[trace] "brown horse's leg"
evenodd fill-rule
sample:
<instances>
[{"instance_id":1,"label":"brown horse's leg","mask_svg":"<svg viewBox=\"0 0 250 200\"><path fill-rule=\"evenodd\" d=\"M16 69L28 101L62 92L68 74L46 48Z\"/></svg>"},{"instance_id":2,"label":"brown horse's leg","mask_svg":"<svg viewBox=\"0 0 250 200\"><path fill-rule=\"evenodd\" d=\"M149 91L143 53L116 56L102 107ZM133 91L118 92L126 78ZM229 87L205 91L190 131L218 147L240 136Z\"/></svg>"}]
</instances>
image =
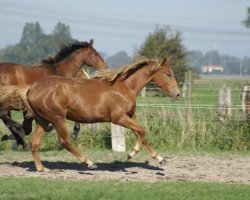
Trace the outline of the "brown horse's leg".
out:
<instances>
[{"instance_id":1,"label":"brown horse's leg","mask_svg":"<svg viewBox=\"0 0 250 200\"><path fill-rule=\"evenodd\" d=\"M24 111L23 114L23 120L24 118L22 125L22 127L24 131L25 135L29 135L32 131L32 124L33 118L29 117L31 118L26 118L26 113L28 112Z\"/></svg>"},{"instance_id":2,"label":"brown horse's leg","mask_svg":"<svg viewBox=\"0 0 250 200\"><path fill-rule=\"evenodd\" d=\"M36 126L31 137L30 141L30 145L31 149L35 164L36 170L40 172L46 171L46 168L44 167L43 166L40 159L38 151L40 142L44 134L44 130L40 124L36 123Z\"/></svg>"},{"instance_id":3,"label":"brown horse's leg","mask_svg":"<svg viewBox=\"0 0 250 200\"><path fill-rule=\"evenodd\" d=\"M96 168L96 165L90 160L86 157L80 154L72 145L72 143L67 131L66 122L63 120L59 120L55 123L53 123L54 126L56 130L61 144L65 146L65 148L69 151L82 162L86 163L87 164L89 168L93 169Z\"/></svg>"},{"instance_id":4,"label":"brown horse's leg","mask_svg":"<svg viewBox=\"0 0 250 200\"><path fill-rule=\"evenodd\" d=\"M135 120L135 116L133 116L133 118L128 117L130 116L125 115L119 120L118 124L123 126L132 130L133 132L137 137L136 145L135 146L133 150L129 155L129 159L133 157L139 151L141 147L141 144L145 145L146 149L151 157L158 160L159 163L163 163L165 161L163 157L159 156L153 149L150 145L145 137L145 131L143 127Z\"/></svg>"},{"instance_id":5,"label":"brown horse's leg","mask_svg":"<svg viewBox=\"0 0 250 200\"><path fill-rule=\"evenodd\" d=\"M3 122L11 132L13 135L16 141L14 143L12 147L13 150L16 150L20 144L21 145L22 145L24 149L29 149L29 146L26 144L25 139L25 135L23 130L21 124L20 124L11 118L11 114L9 109L8 111L7 109L5 110L1 110L0 118L1 118ZM1 138L1 140L5 140L13 137L5 135Z\"/></svg>"},{"instance_id":6,"label":"brown horse's leg","mask_svg":"<svg viewBox=\"0 0 250 200\"><path fill-rule=\"evenodd\" d=\"M72 132L71 137L73 140L74 142L76 140L80 130L80 123L76 122L75 123L73 130L73 134Z\"/></svg>"}]
</instances>

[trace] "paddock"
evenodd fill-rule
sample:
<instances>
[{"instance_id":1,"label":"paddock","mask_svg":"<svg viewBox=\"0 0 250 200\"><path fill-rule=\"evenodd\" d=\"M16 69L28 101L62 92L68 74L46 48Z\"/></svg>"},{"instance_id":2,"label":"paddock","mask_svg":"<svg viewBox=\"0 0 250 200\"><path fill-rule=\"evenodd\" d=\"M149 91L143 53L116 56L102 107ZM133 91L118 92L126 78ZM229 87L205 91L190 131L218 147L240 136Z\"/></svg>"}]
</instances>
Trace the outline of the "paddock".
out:
<instances>
[{"instance_id":1,"label":"paddock","mask_svg":"<svg viewBox=\"0 0 250 200\"><path fill-rule=\"evenodd\" d=\"M166 181L188 181L217 182L229 184L229 183L250 184L250 164L250 157L242 154L241 155L226 153L223 155L216 155L200 153L193 154L189 153L179 152L179 155L175 153L162 153L168 161L165 165L159 165L152 158L145 159L146 155L146 151L139 154L132 160L128 162L126 160L127 153L116 153L107 150L101 151L87 151L87 155L95 158L98 168L94 170L90 170L82 164L77 162L65 149L60 151L45 151L40 154L44 161L44 166L52 169L48 172L36 172L32 157L30 152L1 152L0 157L0 177L37 177L50 179L83 180L94 181L109 180L116 180L124 182L137 181L149 182Z\"/></svg>"}]
</instances>

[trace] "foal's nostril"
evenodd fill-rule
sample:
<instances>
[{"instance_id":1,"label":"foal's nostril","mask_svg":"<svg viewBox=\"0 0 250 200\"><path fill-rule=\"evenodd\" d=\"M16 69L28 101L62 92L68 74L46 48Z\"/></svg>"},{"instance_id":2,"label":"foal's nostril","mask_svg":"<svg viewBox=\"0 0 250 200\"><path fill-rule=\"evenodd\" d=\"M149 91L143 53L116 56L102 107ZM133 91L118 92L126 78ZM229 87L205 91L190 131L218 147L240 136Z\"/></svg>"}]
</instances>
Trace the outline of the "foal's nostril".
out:
<instances>
[{"instance_id":1,"label":"foal's nostril","mask_svg":"<svg viewBox=\"0 0 250 200\"><path fill-rule=\"evenodd\" d=\"M178 99L180 95L180 93L176 93L174 97L176 99Z\"/></svg>"}]
</instances>

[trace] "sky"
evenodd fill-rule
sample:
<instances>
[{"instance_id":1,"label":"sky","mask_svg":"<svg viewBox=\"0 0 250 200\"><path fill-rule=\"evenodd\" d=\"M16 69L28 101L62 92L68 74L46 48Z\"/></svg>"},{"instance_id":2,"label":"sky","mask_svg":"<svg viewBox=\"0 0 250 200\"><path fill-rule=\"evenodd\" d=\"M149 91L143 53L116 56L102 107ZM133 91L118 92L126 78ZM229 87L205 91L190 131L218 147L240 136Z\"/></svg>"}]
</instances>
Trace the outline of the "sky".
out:
<instances>
[{"instance_id":1,"label":"sky","mask_svg":"<svg viewBox=\"0 0 250 200\"><path fill-rule=\"evenodd\" d=\"M28 22L39 22L46 33L50 33L58 22L62 22L70 26L73 38L83 41L89 41L92 37L94 40L94 47L101 52L105 52L110 56L119 51L126 51L130 56L142 45L145 40L146 36L154 31L156 26L169 26L173 32L178 31L182 33L183 42L187 50L198 50L204 53L211 50L216 50L220 53L239 57L250 56L250 29L246 29L241 23L246 17L246 13L247 7L250 7L250 0L70 0L0 0L0 48L4 48L6 45L15 44L19 42L24 24Z\"/></svg>"}]
</instances>

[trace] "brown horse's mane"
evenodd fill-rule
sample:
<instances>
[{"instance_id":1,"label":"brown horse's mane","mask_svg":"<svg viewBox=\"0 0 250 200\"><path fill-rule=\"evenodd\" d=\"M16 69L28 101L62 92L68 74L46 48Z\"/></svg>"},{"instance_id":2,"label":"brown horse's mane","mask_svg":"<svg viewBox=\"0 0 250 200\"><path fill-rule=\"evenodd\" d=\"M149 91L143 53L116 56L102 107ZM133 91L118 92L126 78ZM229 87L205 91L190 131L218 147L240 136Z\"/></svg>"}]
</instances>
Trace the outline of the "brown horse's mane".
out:
<instances>
[{"instance_id":1,"label":"brown horse's mane","mask_svg":"<svg viewBox=\"0 0 250 200\"><path fill-rule=\"evenodd\" d=\"M144 59L142 60L132 64L123 66L122 68L117 70L113 70L109 69L101 71L102 72L98 72L91 78L106 80L110 82L115 82L119 77L124 76L126 80L129 76L138 70L146 66L151 63L157 63L160 61L157 59Z\"/></svg>"},{"instance_id":2,"label":"brown horse's mane","mask_svg":"<svg viewBox=\"0 0 250 200\"><path fill-rule=\"evenodd\" d=\"M47 59L43 59L41 62L41 63L46 64L54 64L59 62L63 60L67 57L73 52L79 49L83 48L87 48L89 45L89 43L87 42L80 42L77 40L73 40L73 42L67 43L63 45L61 44L59 47L59 52L53 57L49 56Z\"/></svg>"}]
</instances>

